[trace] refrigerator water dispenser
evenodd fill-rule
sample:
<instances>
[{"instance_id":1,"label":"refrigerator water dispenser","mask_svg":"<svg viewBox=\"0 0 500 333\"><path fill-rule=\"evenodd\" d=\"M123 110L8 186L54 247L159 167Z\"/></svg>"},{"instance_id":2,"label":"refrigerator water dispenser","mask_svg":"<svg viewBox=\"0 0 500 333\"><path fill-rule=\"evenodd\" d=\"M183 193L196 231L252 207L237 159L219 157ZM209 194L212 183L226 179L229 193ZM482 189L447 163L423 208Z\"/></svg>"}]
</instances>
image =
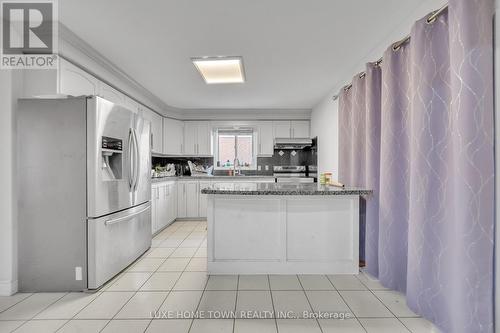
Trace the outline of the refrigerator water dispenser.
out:
<instances>
[{"instance_id":1,"label":"refrigerator water dispenser","mask_svg":"<svg viewBox=\"0 0 500 333\"><path fill-rule=\"evenodd\" d=\"M122 167L123 161L122 140L103 136L102 139L102 160L103 180L117 180L122 179Z\"/></svg>"}]
</instances>

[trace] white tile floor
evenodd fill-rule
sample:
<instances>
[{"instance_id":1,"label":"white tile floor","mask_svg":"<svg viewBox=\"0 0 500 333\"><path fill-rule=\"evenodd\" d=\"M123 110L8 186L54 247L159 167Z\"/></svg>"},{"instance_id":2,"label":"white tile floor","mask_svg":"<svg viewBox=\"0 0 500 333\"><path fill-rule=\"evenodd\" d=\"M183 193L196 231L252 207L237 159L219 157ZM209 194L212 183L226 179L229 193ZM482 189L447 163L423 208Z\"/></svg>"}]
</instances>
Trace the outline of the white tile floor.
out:
<instances>
[{"instance_id":1,"label":"white tile floor","mask_svg":"<svg viewBox=\"0 0 500 333\"><path fill-rule=\"evenodd\" d=\"M0 297L0 332L166 332L173 333L180 332L291 333L321 332L325 333L376 332L392 333L397 332L429 333L438 331L432 324L414 314L405 304L404 295L386 289L377 281L362 273L357 276L294 275L282 276L270 275L248 276L206 276L206 222L183 221L174 223L154 238L153 247L134 264L95 293L54 293L18 294L8 297ZM338 319L304 318L304 313L332 313L350 317L343 320ZM156 311L166 319L152 319L151 311ZM298 318L294 319L282 317L289 311ZM233 312L237 319L224 317ZM248 318L260 313L262 319ZM203 314L206 318L194 317Z\"/></svg>"}]
</instances>

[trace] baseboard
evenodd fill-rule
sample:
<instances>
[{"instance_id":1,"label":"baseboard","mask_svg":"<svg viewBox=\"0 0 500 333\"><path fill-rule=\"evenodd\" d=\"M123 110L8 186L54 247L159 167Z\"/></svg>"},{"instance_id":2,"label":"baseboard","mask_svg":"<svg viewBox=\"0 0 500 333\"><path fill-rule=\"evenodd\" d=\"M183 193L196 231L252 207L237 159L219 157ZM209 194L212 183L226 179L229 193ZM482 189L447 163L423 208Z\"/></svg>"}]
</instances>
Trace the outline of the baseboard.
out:
<instances>
[{"instance_id":1,"label":"baseboard","mask_svg":"<svg viewBox=\"0 0 500 333\"><path fill-rule=\"evenodd\" d=\"M0 296L9 296L14 294L17 293L18 289L18 281L16 280L14 281L0 281Z\"/></svg>"}]
</instances>

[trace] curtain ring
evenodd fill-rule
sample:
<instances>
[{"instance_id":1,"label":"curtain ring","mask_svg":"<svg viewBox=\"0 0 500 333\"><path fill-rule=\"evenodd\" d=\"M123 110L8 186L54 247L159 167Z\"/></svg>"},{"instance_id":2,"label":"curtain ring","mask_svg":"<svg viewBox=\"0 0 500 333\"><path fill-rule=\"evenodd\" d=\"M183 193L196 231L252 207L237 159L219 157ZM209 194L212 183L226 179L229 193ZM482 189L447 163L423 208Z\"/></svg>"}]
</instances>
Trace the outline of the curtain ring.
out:
<instances>
[{"instance_id":1,"label":"curtain ring","mask_svg":"<svg viewBox=\"0 0 500 333\"><path fill-rule=\"evenodd\" d=\"M411 37L412 36L408 36L403 39L395 43L394 43L392 47L393 51L398 51L401 47L401 46L410 41Z\"/></svg>"},{"instance_id":2,"label":"curtain ring","mask_svg":"<svg viewBox=\"0 0 500 333\"><path fill-rule=\"evenodd\" d=\"M432 24L437 20L437 16L432 15L430 16L426 19L426 23L428 24Z\"/></svg>"},{"instance_id":3,"label":"curtain ring","mask_svg":"<svg viewBox=\"0 0 500 333\"><path fill-rule=\"evenodd\" d=\"M436 21L438 16L448 8L448 4L446 4L442 6L442 7L435 11L431 13L427 19L426 20L427 24L431 24L435 22Z\"/></svg>"}]
</instances>

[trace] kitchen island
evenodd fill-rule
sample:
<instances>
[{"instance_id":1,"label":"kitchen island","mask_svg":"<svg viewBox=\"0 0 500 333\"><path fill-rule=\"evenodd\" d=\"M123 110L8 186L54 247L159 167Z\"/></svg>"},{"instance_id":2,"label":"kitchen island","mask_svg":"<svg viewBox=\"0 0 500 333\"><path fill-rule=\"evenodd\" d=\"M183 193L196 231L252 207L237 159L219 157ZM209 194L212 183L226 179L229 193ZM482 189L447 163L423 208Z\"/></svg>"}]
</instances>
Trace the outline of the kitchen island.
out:
<instances>
[{"instance_id":1,"label":"kitchen island","mask_svg":"<svg viewBox=\"0 0 500 333\"><path fill-rule=\"evenodd\" d=\"M202 189L201 193L207 194L208 250L208 274L357 274L359 262L359 201L361 195L369 195L372 191L356 188L340 188L319 185L316 183L302 184L272 183L218 184Z\"/></svg>"}]
</instances>

